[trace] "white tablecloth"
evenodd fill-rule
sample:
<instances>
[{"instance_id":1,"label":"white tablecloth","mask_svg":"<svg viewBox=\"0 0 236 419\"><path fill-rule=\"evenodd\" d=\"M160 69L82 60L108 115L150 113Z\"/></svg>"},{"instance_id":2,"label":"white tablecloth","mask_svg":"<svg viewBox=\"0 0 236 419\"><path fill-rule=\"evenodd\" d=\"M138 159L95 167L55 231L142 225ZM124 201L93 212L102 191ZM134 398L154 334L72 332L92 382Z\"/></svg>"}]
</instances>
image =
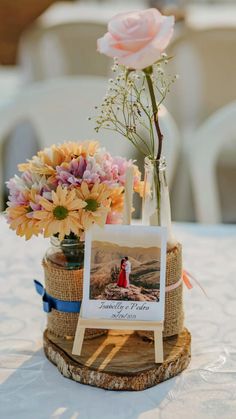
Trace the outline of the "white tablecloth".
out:
<instances>
[{"instance_id":1,"label":"white tablecloth","mask_svg":"<svg viewBox=\"0 0 236 419\"><path fill-rule=\"evenodd\" d=\"M42 310L40 297L35 294L32 278L42 279L41 258L48 244L46 239L36 238L26 242L9 230L4 220L0 220L1 239L0 244L0 288L1 292L0 357L0 418L5 419L98 419L214 419L232 419L236 417L236 327L236 308L235 304L236 288L236 226L227 226L205 227L184 224L175 226L176 233L184 248L184 267L193 273L201 283L209 297L207 299L198 286L185 292L186 324L192 334L192 360L190 366L184 373L153 388L140 392L113 392L85 386L64 378L52 364L45 358L42 347L42 335L45 325L45 315Z\"/></svg>"}]
</instances>

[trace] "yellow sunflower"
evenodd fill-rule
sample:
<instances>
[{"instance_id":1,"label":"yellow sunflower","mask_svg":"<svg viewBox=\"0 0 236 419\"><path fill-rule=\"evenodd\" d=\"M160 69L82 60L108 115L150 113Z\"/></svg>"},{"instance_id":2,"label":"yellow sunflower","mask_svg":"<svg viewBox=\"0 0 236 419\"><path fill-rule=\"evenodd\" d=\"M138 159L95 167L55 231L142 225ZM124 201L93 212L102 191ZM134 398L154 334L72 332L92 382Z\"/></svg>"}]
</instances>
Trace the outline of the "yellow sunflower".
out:
<instances>
[{"instance_id":1,"label":"yellow sunflower","mask_svg":"<svg viewBox=\"0 0 236 419\"><path fill-rule=\"evenodd\" d=\"M38 235L40 232L40 228L37 220L32 217L32 210L29 206L25 206L20 205L16 206L8 207L6 211L9 224L11 229L16 231L16 234L20 236L25 236L26 240L30 239L33 235L39 236Z\"/></svg>"},{"instance_id":2,"label":"yellow sunflower","mask_svg":"<svg viewBox=\"0 0 236 419\"><path fill-rule=\"evenodd\" d=\"M34 217L39 220L39 224L40 228L44 230L44 237L49 237L55 234L59 234L59 240L63 240L64 236L68 235L72 232L79 237L82 227L80 223L80 209L86 206L87 204L77 197L75 190L68 190L58 185L56 192L52 192L52 202L42 197L39 202L43 209L38 211L34 211Z\"/></svg>"},{"instance_id":3,"label":"yellow sunflower","mask_svg":"<svg viewBox=\"0 0 236 419\"><path fill-rule=\"evenodd\" d=\"M110 210L111 200L110 198L112 191L106 184L102 184L96 183L90 189L86 182L82 182L81 187L76 190L78 197L86 203L86 205L81 212L81 216L80 221L82 225L84 230L88 230L93 223L97 224L101 226L105 224L108 212Z\"/></svg>"}]
</instances>

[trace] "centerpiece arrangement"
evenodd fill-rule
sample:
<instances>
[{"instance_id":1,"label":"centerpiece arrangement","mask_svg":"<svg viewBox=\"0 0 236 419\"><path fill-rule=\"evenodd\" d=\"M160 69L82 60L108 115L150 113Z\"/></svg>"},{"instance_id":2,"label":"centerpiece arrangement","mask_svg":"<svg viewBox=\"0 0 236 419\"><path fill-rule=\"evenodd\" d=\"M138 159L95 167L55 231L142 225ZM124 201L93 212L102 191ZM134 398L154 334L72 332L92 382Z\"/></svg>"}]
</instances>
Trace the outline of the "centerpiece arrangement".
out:
<instances>
[{"instance_id":1,"label":"centerpiece arrangement","mask_svg":"<svg viewBox=\"0 0 236 419\"><path fill-rule=\"evenodd\" d=\"M98 40L98 51L114 58L113 72L115 76L109 80L108 90L100 106L96 106L95 131L103 129L115 131L132 143L143 157L145 170L144 182L141 181L141 173L133 161L122 157L113 157L95 141L71 142L55 145L38 152L31 160L18 166L22 176L16 176L7 183L10 192L6 215L10 228L26 239L42 234L46 238L51 238L51 246L43 259L45 286L35 280L36 291L42 296L44 310L48 313L47 330L44 335L45 353L64 375L77 381L109 389L141 390L173 376L186 368L190 359L190 334L183 326L183 291L181 246L173 235L168 187L166 179L166 166L163 150L164 139L160 125L160 110L163 102L177 76L169 76L166 70L170 59L164 51L173 36L174 17L161 15L156 8L116 15L108 24L108 32ZM122 216L128 212L124 210L129 200L129 212L132 211L132 201L126 194L135 191L143 198L142 221L144 225L167 227L166 279L163 293L165 302L164 329L164 363L153 365L153 347L145 343L153 338L152 327L134 334L129 338L120 336L107 338L107 346L102 336L107 330L92 329L96 325L91 321L86 334L87 339L84 355L73 358L72 347L80 311L83 294L84 246L85 233L94 225L117 224L126 223ZM126 343L133 356L136 347L135 363L127 366L127 354L123 357L121 349ZM101 355L106 353L108 347L112 347L112 356L109 362ZM132 177L127 177L132 170Z\"/></svg>"}]
</instances>

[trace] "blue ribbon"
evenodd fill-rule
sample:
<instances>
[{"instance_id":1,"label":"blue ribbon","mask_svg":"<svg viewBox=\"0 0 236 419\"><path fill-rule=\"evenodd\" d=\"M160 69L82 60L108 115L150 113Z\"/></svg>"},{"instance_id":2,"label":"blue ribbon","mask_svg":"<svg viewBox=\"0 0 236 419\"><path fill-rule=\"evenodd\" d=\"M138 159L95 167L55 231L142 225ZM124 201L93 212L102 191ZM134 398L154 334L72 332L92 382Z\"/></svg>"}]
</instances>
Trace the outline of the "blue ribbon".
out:
<instances>
[{"instance_id":1,"label":"blue ribbon","mask_svg":"<svg viewBox=\"0 0 236 419\"><path fill-rule=\"evenodd\" d=\"M81 301L70 301L60 300L55 298L48 294L43 286L39 281L35 280L34 281L35 288L38 294L42 296L43 306L44 311L48 313L51 312L52 308L63 312L79 313L80 311L81 305Z\"/></svg>"}]
</instances>

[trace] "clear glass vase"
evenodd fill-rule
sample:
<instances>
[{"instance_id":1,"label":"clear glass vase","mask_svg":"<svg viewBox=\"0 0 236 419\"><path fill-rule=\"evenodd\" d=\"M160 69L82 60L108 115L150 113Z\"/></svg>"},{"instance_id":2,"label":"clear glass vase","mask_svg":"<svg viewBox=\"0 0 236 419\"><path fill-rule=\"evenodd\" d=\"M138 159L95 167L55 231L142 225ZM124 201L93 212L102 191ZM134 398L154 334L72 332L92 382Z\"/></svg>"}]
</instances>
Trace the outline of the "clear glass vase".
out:
<instances>
[{"instance_id":1,"label":"clear glass vase","mask_svg":"<svg viewBox=\"0 0 236 419\"><path fill-rule=\"evenodd\" d=\"M171 215L169 191L166 176L166 163L164 158L157 160L152 160L147 157L145 159L144 191L143 195L142 216L142 223L145 225L161 226L167 228L167 241L169 246L175 246L176 242L172 230Z\"/></svg>"},{"instance_id":2,"label":"clear glass vase","mask_svg":"<svg viewBox=\"0 0 236 419\"><path fill-rule=\"evenodd\" d=\"M70 270L83 269L84 265L84 242L80 241L79 238L74 238L72 239L68 238L61 241L55 237L51 237L50 241L52 246L47 250L45 257L49 261L59 267L63 269Z\"/></svg>"}]
</instances>

